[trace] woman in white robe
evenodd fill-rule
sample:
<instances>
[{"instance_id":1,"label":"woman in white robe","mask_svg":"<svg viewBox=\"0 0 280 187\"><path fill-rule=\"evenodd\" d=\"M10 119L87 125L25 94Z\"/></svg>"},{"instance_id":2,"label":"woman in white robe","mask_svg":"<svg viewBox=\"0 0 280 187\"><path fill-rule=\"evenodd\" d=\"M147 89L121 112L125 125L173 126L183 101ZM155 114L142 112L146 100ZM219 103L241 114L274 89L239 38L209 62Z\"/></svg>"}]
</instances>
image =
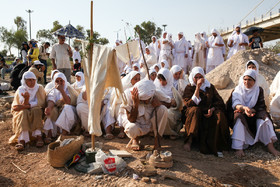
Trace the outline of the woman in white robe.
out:
<instances>
[{"instance_id":1,"label":"woman in white robe","mask_svg":"<svg viewBox=\"0 0 280 187\"><path fill-rule=\"evenodd\" d=\"M169 69L169 65L167 61L166 60L162 60L160 66L161 64L161 68L160 69L164 68Z\"/></svg>"},{"instance_id":2,"label":"woman in white robe","mask_svg":"<svg viewBox=\"0 0 280 187\"><path fill-rule=\"evenodd\" d=\"M162 136L166 126L168 114L167 108L160 102L166 101L166 97L162 96L162 92L157 92L154 83L150 80L142 80L134 85L134 87L126 90L125 94L127 101L126 106L124 103L121 105L119 114L122 119L123 123L124 131L129 138L131 139L127 146L127 147L131 147L134 151L139 151L140 149L139 137L148 134L152 130L155 136ZM160 145L155 145L156 150Z\"/></svg>"},{"instance_id":3,"label":"woman in white robe","mask_svg":"<svg viewBox=\"0 0 280 187\"><path fill-rule=\"evenodd\" d=\"M56 137L57 133L65 135L69 134L72 128L77 120L76 107L78 93L67 83L67 79L63 73L57 73L54 77L53 84L55 84L55 88L47 95L47 107L45 110L45 114L47 117L44 127L47 137L47 141L50 142L52 137Z\"/></svg>"},{"instance_id":4,"label":"woman in white robe","mask_svg":"<svg viewBox=\"0 0 280 187\"><path fill-rule=\"evenodd\" d=\"M168 120L164 133L164 135L169 135L171 139L176 139L178 136L178 134L182 127L181 117L182 103L182 98L178 91L173 87L173 75L168 69L164 68L159 71L157 75L157 79L155 81L155 85L157 90L159 90L164 93L166 97L171 99L171 102L169 107L168 108Z\"/></svg>"},{"instance_id":5,"label":"woman in white robe","mask_svg":"<svg viewBox=\"0 0 280 187\"><path fill-rule=\"evenodd\" d=\"M82 89L85 84L84 76L83 72L77 72L75 75L76 80L71 86L79 93L80 93Z\"/></svg>"},{"instance_id":6,"label":"woman in white robe","mask_svg":"<svg viewBox=\"0 0 280 187\"><path fill-rule=\"evenodd\" d=\"M269 152L276 156L280 155L280 153L274 148L273 144L277 139L276 135L273 128L273 125L266 110L263 93L263 88L259 87L258 80L257 71L250 69L243 74L243 82L240 82L232 94L232 108L234 111L234 122L232 138L232 148L236 150L236 154L240 157L245 155L242 149L246 149L249 145L253 145L259 141L266 145Z\"/></svg>"},{"instance_id":7,"label":"woman in white robe","mask_svg":"<svg viewBox=\"0 0 280 187\"><path fill-rule=\"evenodd\" d=\"M60 71L56 69L57 70L52 70L51 75L51 82L48 83L45 87L45 92L47 93L52 90L55 86L55 85L53 81L54 75Z\"/></svg>"},{"instance_id":8,"label":"woman in white robe","mask_svg":"<svg viewBox=\"0 0 280 187\"><path fill-rule=\"evenodd\" d=\"M21 84L22 84L17 90L15 94L14 100L12 104L13 124L13 131L14 135L9 139L9 144L17 143L15 148L19 151L24 150L25 146L30 140L30 135L36 138L36 146L41 148L44 144L42 137L41 130L43 130L43 121L42 119L43 111L42 111L45 106L45 97L46 97L44 89L41 85L37 84L37 80L35 75L31 72L25 72L22 77Z\"/></svg>"},{"instance_id":9,"label":"woman in white robe","mask_svg":"<svg viewBox=\"0 0 280 187\"><path fill-rule=\"evenodd\" d=\"M188 79L187 80L183 70L180 66L176 65L174 65L170 70L171 74L172 72L173 78L173 84L174 88L178 91L181 96L183 96L184 91L186 86L189 84Z\"/></svg>"},{"instance_id":10,"label":"woman in white robe","mask_svg":"<svg viewBox=\"0 0 280 187\"><path fill-rule=\"evenodd\" d=\"M119 111L119 108L122 102L122 97L120 93L117 89L113 88L112 88L111 92L104 97L104 105L102 109L101 116L103 126L106 133L105 136L106 139L112 139L115 137L112 133L113 130L116 122L119 127L120 125L120 132L118 136L120 138L125 138L124 129L122 125L122 122L118 115ZM132 71L127 75L122 80L123 89L125 90L130 88L139 81L140 81L140 73L136 71Z\"/></svg>"},{"instance_id":11,"label":"woman in white robe","mask_svg":"<svg viewBox=\"0 0 280 187\"><path fill-rule=\"evenodd\" d=\"M195 34L194 51L192 56L193 60L193 67L191 68L198 66L203 68L206 73L206 46L205 41L201 38L200 33L196 33L198 34Z\"/></svg>"}]
</instances>

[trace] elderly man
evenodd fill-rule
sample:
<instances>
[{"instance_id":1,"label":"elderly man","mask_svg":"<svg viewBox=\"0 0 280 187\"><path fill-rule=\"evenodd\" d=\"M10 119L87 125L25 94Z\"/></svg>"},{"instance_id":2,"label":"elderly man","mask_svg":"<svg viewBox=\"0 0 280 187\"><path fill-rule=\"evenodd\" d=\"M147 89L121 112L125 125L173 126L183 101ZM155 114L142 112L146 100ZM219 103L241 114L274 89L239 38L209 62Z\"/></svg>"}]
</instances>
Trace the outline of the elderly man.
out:
<instances>
[{"instance_id":1,"label":"elderly man","mask_svg":"<svg viewBox=\"0 0 280 187\"><path fill-rule=\"evenodd\" d=\"M125 90L125 94L127 99L127 104L122 104L120 108L120 116L123 123L124 131L131 140L130 142L132 143L131 148L136 151L140 150L139 139L140 136L143 136L153 130L155 135L162 136L164 132L167 123L168 113L167 107L163 105L168 105L168 102L164 96L163 92L156 91L156 88L154 84L151 80L142 80L135 84L133 88ZM155 149L159 147L159 145L155 145Z\"/></svg>"},{"instance_id":2,"label":"elderly man","mask_svg":"<svg viewBox=\"0 0 280 187\"><path fill-rule=\"evenodd\" d=\"M181 67L184 71L188 72L190 69L192 67L187 64L189 56L189 50L190 46L188 41L185 38L183 34L183 32L179 32L178 35L178 40L175 42L174 47L174 55L175 57L173 65L177 65Z\"/></svg>"},{"instance_id":3,"label":"elderly man","mask_svg":"<svg viewBox=\"0 0 280 187\"><path fill-rule=\"evenodd\" d=\"M248 38L245 34L244 35L241 31L240 25L236 26L235 30L236 32L231 36L231 40L229 41L228 46L229 47L231 48L232 52L230 53L229 54L227 58L229 59L229 58L240 50L246 50L246 46L248 46L249 42Z\"/></svg>"},{"instance_id":4,"label":"elderly man","mask_svg":"<svg viewBox=\"0 0 280 187\"><path fill-rule=\"evenodd\" d=\"M36 75L37 83L38 83L42 85L45 83L44 78L44 72L46 68L45 65L38 60L36 60L28 71L34 73L35 77Z\"/></svg>"},{"instance_id":5,"label":"elderly man","mask_svg":"<svg viewBox=\"0 0 280 187\"><path fill-rule=\"evenodd\" d=\"M61 35L58 35L58 37L59 43L53 45L52 50L50 56L51 61L52 59L52 65L53 69L57 69L65 75L67 79L67 82L71 83L71 68L70 59L68 58L72 57L73 54L71 48L68 44L65 43L65 36Z\"/></svg>"},{"instance_id":6,"label":"elderly man","mask_svg":"<svg viewBox=\"0 0 280 187\"><path fill-rule=\"evenodd\" d=\"M154 53L158 61L160 50L160 40L159 42L155 36L152 36L152 41L149 45L150 48L152 53Z\"/></svg>"},{"instance_id":7,"label":"elderly man","mask_svg":"<svg viewBox=\"0 0 280 187\"><path fill-rule=\"evenodd\" d=\"M209 50L207 58L207 62L206 73L208 73L224 62L223 51L224 42L218 31L216 29L212 29L212 36L208 38L208 42L207 40L206 45L209 49Z\"/></svg>"}]
</instances>

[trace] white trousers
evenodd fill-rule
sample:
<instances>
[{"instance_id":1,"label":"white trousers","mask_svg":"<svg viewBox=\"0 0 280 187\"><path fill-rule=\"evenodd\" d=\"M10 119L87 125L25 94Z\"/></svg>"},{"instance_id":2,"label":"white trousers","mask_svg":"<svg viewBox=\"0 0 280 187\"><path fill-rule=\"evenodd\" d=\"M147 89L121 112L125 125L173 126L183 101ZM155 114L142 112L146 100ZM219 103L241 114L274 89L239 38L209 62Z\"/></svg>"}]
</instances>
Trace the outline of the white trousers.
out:
<instances>
[{"instance_id":1,"label":"white trousers","mask_svg":"<svg viewBox=\"0 0 280 187\"><path fill-rule=\"evenodd\" d=\"M76 107L77 113L79 117L81 119L82 127L86 130L84 131L88 132L88 117L89 111L88 104L84 103L79 103Z\"/></svg>"},{"instance_id":2,"label":"white trousers","mask_svg":"<svg viewBox=\"0 0 280 187\"><path fill-rule=\"evenodd\" d=\"M242 123L240 119L237 119L235 126L234 124L232 139L232 148L238 150L246 149L250 145L252 145L259 141L263 143L264 145L268 145L270 143L277 141L277 138L275 133L273 127L271 120L268 118L264 119L266 120L258 119L257 118L256 127L257 125L257 130L255 138L252 137Z\"/></svg>"},{"instance_id":3,"label":"white trousers","mask_svg":"<svg viewBox=\"0 0 280 187\"><path fill-rule=\"evenodd\" d=\"M29 132L27 131L22 131L18 138L18 142L19 142L23 140L26 142L24 143L28 143L30 141ZM33 137L41 136L42 135L40 130L36 129L38 130L33 131L32 134Z\"/></svg>"}]
</instances>

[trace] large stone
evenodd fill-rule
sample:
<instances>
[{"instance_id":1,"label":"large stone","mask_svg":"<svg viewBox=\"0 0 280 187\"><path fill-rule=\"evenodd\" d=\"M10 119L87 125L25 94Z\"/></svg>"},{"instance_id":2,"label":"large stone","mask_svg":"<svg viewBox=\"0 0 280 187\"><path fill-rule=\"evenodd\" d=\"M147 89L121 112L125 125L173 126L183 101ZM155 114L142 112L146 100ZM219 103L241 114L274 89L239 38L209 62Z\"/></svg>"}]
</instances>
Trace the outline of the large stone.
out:
<instances>
[{"instance_id":1,"label":"large stone","mask_svg":"<svg viewBox=\"0 0 280 187\"><path fill-rule=\"evenodd\" d=\"M222 76L218 76L213 79L211 83L217 88L215 89L223 89L227 87L231 80L229 76L227 75L220 75Z\"/></svg>"}]
</instances>

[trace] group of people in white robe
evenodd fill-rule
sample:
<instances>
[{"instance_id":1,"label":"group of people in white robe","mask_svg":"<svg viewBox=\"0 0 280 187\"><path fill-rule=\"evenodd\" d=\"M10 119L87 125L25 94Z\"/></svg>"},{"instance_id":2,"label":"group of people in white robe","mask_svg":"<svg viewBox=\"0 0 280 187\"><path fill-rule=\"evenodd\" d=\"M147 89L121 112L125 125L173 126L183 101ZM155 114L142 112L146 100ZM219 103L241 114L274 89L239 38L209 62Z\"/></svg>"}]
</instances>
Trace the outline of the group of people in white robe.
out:
<instances>
[{"instance_id":1,"label":"group of people in white robe","mask_svg":"<svg viewBox=\"0 0 280 187\"><path fill-rule=\"evenodd\" d=\"M178 32L178 38L175 42L172 37L172 34L165 31L160 39L157 39L156 36L152 36L152 42L146 46L142 40L141 45L144 50L145 54L145 58L147 62L149 69L152 65L157 64L162 67L170 68L174 65L179 65L188 75L192 68L198 66L203 68L206 74L214 69L225 61L226 49L223 39L220 34L216 29L212 29L210 38L207 37L206 32L196 33L195 38L193 45L185 37L183 32ZM228 59L238 51L245 50L249 43L248 37L242 33L239 24L232 33L227 42L228 52L226 59ZM131 61L132 64L137 63L139 64L140 68L144 68L143 58L135 59L134 60L132 56ZM119 71L125 73L125 64L118 59ZM118 39L116 42L116 46L121 45Z\"/></svg>"}]
</instances>

